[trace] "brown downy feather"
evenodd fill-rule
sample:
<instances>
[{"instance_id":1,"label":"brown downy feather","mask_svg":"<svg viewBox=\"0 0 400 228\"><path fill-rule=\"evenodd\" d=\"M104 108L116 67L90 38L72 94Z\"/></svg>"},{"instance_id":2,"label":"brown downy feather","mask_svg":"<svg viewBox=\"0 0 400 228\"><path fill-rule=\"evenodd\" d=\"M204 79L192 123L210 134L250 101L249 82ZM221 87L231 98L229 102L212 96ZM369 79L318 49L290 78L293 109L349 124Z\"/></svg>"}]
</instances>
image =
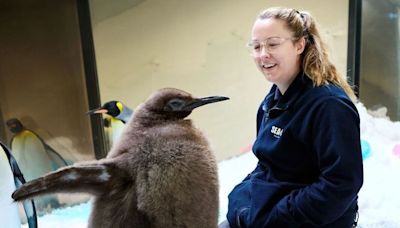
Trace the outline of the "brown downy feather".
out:
<instances>
[{"instance_id":1,"label":"brown downy feather","mask_svg":"<svg viewBox=\"0 0 400 228\"><path fill-rule=\"evenodd\" d=\"M94 198L92 211L90 216L89 227L103 228L114 227L141 227L162 228L175 227L208 228L217 227L218 211L218 183L217 164L212 151L204 135L190 121L184 119L193 109L202 105L227 99L222 97L214 97L198 99L183 91L175 89L161 89L155 93L136 109L133 117L129 120L119 141L113 146L107 158L96 161L77 164L59 170L25 184L13 193L12 197L17 201L21 201L46 194L65 192L83 192L92 194Z\"/></svg>"}]
</instances>

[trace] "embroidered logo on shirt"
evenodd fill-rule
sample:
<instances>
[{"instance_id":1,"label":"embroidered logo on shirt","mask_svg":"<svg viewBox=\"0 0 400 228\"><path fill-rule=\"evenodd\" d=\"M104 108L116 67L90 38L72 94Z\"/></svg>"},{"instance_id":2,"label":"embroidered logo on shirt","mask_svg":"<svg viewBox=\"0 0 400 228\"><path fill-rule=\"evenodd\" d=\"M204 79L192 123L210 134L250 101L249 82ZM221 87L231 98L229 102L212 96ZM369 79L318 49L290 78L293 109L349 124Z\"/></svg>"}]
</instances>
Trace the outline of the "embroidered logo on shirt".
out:
<instances>
[{"instance_id":1,"label":"embroidered logo on shirt","mask_svg":"<svg viewBox=\"0 0 400 228\"><path fill-rule=\"evenodd\" d=\"M283 131L284 130L280 128L275 126L272 126L271 131L271 132L275 137L280 138L282 135Z\"/></svg>"}]
</instances>

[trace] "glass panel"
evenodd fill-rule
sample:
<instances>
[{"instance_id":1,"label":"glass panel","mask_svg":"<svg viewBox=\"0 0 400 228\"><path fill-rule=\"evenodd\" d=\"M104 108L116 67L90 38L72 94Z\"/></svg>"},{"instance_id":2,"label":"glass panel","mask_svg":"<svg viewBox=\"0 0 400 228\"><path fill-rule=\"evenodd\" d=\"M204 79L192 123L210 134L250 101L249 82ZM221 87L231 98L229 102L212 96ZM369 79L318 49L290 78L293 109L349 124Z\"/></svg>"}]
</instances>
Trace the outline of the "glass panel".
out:
<instances>
[{"instance_id":1,"label":"glass panel","mask_svg":"<svg viewBox=\"0 0 400 228\"><path fill-rule=\"evenodd\" d=\"M9 144L21 170L26 180L30 180L43 175L48 172L79 160L93 160L94 156L89 116L85 115L88 110L88 106L82 61L79 30L75 0L51 1L44 0L32 1L21 1L4 1L0 6L0 41L1 45L0 60L0 105L2 125L0 135L3 142ZM35 199L36 205L40 214L60 205L75 203L81 200L73 196L55 195Z\"/></svg>"},{"instance_id":2,"label":"glass panel","mask_svg":"<svg viewBox=\"0 0 400 228\"><path fill-rule=\"evenodd\" d=\"M382 107L386 107L388 116L393 120L400 120L400 101L399 97L400 93L400 73L399 69L400 65L399 51L399 12L400 0L393 1L385 0L380 1L370 0L363 1L362 18L362 35L360 89L360 100L370 109L376 109Z\"/></svg>"}]
</instances>

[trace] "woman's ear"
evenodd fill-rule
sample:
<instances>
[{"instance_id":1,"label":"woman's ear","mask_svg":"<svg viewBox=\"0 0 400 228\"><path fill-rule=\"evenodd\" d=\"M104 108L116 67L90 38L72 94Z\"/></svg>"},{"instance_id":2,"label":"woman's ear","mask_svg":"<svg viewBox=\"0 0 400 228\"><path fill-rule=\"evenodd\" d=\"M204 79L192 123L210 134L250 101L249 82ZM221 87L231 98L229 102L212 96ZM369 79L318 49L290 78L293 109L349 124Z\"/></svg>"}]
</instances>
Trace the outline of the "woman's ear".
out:
<instances>
[{"instance_id":1,"label":"woman's ear","mask_svg":"<svg viewBox=\"0 0 400 228\"><path fill-rule=\"evenodd\" d=\"M305 48L305 39L306 38L302 37L297 41L296 40L295 47L296 45L296 50L298 54L302 54Z\"/></svg>"}]
</instances>

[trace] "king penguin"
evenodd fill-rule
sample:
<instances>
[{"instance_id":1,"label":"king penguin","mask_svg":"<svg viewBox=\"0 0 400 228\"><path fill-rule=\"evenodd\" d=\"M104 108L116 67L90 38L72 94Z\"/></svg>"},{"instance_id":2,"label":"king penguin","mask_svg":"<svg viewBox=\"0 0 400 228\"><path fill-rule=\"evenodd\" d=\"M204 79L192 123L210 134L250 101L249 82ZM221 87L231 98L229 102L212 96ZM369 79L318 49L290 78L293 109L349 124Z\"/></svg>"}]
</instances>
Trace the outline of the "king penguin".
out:
<instances>
[{"instance_id":1,"label":"king penguin","mask_svg":"<svg viewBox=\"0 0 400 228\"><path fill-rule=\"evenodd\" d=\"M133 113L133 110L124 104L120 101L113 101L115 100L104 103L104 105L99 108L95 109L89 111L88 114L108 114L104 119L104 123L106 136L106 144L109 149L120 137L123 130L125 124L131 117Z\"/></svg>"},{"instance_id":2,"label":"king penguin","mask_svg":"<svg viewBox=\"0 0 400 228\"><path fill-rule=\"evenodd\" d=\"M12 202L11 193L17 188L24 184L25 180L21 172L15 159L12 155L9 149L0 141L0 203L1 207L0 212L0 219L2 227L13 228L17 228L21 226L21 218L19 214L17 205ZM25 214L29 228L37 228L37 218L35 206L33 201L25 201L23 205Z\"/></svg>"},{"instance_id":3,"label":"king penguin","mask_svg":"<svg viewBox=\"0 0 400 228\"><path fill-rule=\"evenodd\" d=\"M27 181L32 180L57 169L64 166L68 165L66 161L54 149L44 142L44 140L36 133L24 127L22 123L17 118L12 118L7 120L6 124L9 130L14 134L10 141L10 147L14 157L18 164L20 169ZM59 206L57 198L51 197L47 197L40 200L36 200L36 205L40 214L44 213L50 209Z\"/></svg>"},{"instance_id":4,"label":"king penguin","mask_svg":"<svg viewBox=\"0 0 400 228\"><path fill-rule=\"evenodd\" d=\"M20 120L14 118L10 118L6 123L9 130L14 134L10 141L10 147L13 152L15 157L20 165L23 172L25 173L25 170L29 170L29 175L27 172L25 175L27 180L31 180L40 176L47 172L56 170L61 167L68 165L68 162L57 152L40 137L37 133L24 127ZM46 169L46 171L43 170L44 173L40 173L40 171L33 171L40 167L31 167L35 165L33 161L36 159L31 157L36 157L37 160L40 159L39 165L44 169Z\"/></svg>"},{"instance_id":5,"label":"king penguin","mask_svg":"<svg viewBox=\"0 0 400 228\"><path fill-rule=\"evenodd\" d=\"M137 107L133 116L127 123L126 127L120 139L104 159L72 165L27 183L12 194L14 200L21 201L41 195L59 192L86 192L94 196L88 227L116 228L121 227L162 228L178 227L205 228L217 228L219 197L217 163L213 152L204 134L194 126L191 120L185 118L196 108L207 104L230 99L226 97L217 96L197 98L188 93L181 90L166 87L155 92L143 103Z\"/></svg>"}]
</instances>

